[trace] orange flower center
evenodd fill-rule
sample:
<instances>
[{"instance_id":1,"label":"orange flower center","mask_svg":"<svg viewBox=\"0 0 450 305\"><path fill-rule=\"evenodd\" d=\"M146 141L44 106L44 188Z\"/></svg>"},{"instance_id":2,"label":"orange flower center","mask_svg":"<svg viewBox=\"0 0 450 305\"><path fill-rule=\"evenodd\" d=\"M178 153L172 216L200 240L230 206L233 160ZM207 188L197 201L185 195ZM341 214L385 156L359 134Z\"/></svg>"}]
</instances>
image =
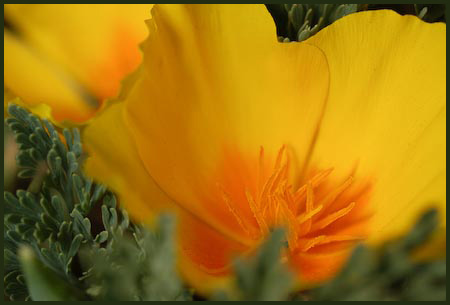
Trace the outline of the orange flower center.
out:
<instances>
[{"instance_id":1,"label":"orange flower center","mask_svg":"<svg viewBox=\"0 0 450 305\"><path fill-rule=\"evenodd\" d=\"M369 221L371 214L368 204L371 184L366 181L356 181L350 173L342 182L331 178L333 169L316 170L301 180L298 187L294 187L293 179L290 175L290 159L283 146L279 151L271 169L264 155L264 151L261 147L257 166L253 166L239 154L228 154L220 171L217 186L219 195L227 207L232 217L242 233L248 238L255 241L255 245L265 238L272 228L284 226L287 230L287 250L286 257L303 257L293 262L304 278L308 278L308 273L312 272L311 277L318 280L328 277L341 265L343 251L348 254L355 242L365 239L369 233ZM312 267L305 257L313 257L320 255L331 255L330 259L336 259L332 267L325 267L326 271L315 270L321 265ZM339 256L333 258L332 253L339 253ZM258 167L257 174L251 171Z\"/></svg>"}]
</instances>

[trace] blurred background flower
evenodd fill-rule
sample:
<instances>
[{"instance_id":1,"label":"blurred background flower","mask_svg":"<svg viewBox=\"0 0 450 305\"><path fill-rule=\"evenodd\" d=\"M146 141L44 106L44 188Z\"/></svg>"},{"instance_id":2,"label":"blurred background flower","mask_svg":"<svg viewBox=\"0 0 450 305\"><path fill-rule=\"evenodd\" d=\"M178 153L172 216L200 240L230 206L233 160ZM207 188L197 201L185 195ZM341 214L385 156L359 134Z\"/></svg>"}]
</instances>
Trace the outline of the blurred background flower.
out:
<instances>
[{"instance_id":1,"label":"blurred background flower","mask_svg":"<svg viewBox=\"0 0 450 305\"><path fill-rule=\"evenodd\" d=\"M148 35L144 20L149 18L152 4L144 5L48 4L4 4L4 85L16 96L20 97L29 106L44 104L48 105L55 120L59 122L65 120L80 123L89 119L106 99L114 97L118 94L121 80L139 65L141 57L138 45Z\"/></svg>"}]
</instances>

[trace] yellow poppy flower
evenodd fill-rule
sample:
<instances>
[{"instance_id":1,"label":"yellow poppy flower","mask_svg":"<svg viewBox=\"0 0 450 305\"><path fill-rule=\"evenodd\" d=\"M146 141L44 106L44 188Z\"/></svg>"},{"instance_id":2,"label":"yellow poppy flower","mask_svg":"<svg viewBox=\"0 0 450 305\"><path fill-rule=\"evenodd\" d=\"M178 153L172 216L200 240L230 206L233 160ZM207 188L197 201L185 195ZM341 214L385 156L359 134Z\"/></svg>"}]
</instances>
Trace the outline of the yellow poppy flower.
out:
<instances>
[{"instance_id":1,"label":"yellow poppy flower","mask_svg":"<svg viewBox=\"0 0 450 305\"><path fill-rule=\"evenodd\" d=\"M4 85L14 94L23 99L28 108L36 109L36 105L44 103L48 105L56 121L69 120L73 122L83 122L90 118L106 98L114 97L118 92L121 79L136 68L141 59L138 44L146 38L148 31L144 21L150 16L151 5L106 5L80 4L76 5L62 4L55 5L45 4L34 5L14 4L4 4L5 27L4 32Z\"/></svg>"},{"instance_id":2,"label":"yellow poppy flower","mask_svg":"<svg viewBox=\"0 0 450 305\"><path fill-rule=\"evenodd\" d=\"M413 16L401 16L391 11L370 11L348 15L303 43L277 43L274 21L263 5L157 5L152 11L149 37L143 45L144 60L138 71L126 83L122 98L99 114L85 130L84 139L91 156L86 163L86 173L116 190L125 206L137 220L146 221L160 209L174 209L179 215L179 265L186 279L201 292L207 293L228 281L232 259L238 254L251 254L274 226L287 226L287 246L282 256L304 282L315 283L328 279L338 271L356 242L378 243L404 232L422 211L433 205L442 212L441 226L445 227L446 166L445 111L445 24L426 24Z\"/></svg>"}]
</instances>

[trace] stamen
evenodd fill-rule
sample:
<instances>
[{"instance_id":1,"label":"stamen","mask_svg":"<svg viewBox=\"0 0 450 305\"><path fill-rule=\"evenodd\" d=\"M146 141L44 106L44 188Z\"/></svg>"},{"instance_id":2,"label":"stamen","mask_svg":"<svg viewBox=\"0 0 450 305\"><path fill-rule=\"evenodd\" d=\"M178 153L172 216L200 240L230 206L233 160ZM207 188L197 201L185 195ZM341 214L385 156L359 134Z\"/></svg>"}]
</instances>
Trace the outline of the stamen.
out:
<instances>
[{"instance_id":1,"label":"stamen","mask_svg":"<svg viewBox=\"0 0 450 305\"><path fill-rule=\"evenodd\" d=\"M223 200L227 205L228 208L237 221L241 227L247 234L253 238L254 236L247 227L239 214L234 207L234 205L231 198L223 189L219 184L218 186L221 191Z\"/></svg>"},{"instance_id":2,"label":"stamen","mask_svg":"<svg viewBox=\"0 0 450 305\"><path fill-rule=\"evenodd\" d=\"M323 207L321 204L314 209L312 211L303 213L298 216L297 219L298 223L301 224L310 219L321 211Z\"/></svg>"},{"instance_id":3,"label":"stamen","mask_svg":"<svg viewBox=\"0 0 450 305\"><path fill-rule=\"evenodd\" d=\"M281 205L277 197L273 196L271 196L271 203L273 204L274 208L274 223L276 227L281 226L283 223L284 218L280 215L280 209Z\"/></svg>"},{"instance_id":4,"label":"stamen","mask_svg":"<svg viewBox=\"0 0 450 305\"><path fill-rule=\"evenodd\" d=\"M329 215L313 224L313 225L310 232L311 232L322 229L326 227L337 220L338 219L344 216L350 212L354 207L356 203L352 201L348 206Z\"/></svg>"},{"instance_id":5,"label":"stamen","mask_svg":"<svg viewBox=\"0 0 450 305\"><path fill-rule=\"evenodd\" d=\"M333 182L324 183L334 168L319 171L300 188L294 189L289 178L291 160L286 152L285 144L279 150L275 160L271 159L274 168L269 172L264 148L260 147L257 181L249 181L249 185L256 183L256 192L245 190L246 203L237 202L237 204L248 204L254 219L247 219L237 210L238 206L232 198L240 198L239 194L229 194L221 188L223 200L234 217L246 234L255 240L266 236L273 227L282 226L287 227L287 242L290 250L307 251L314 247L334 242L353 241L363 239L364 237L350 235L359 235L364 232L357 230L341 230L341 228L333 228L334 235L328 235L322 230L350 213L356 206L356 202L367 191L367 187L363 188L361 193L352 192L352 201L342 209L339 201L333 206L340 195L349 188L353 181L353 176L349 177L341 184L336 187ZM348 222L339 222L340 226L348 226L358 220L349 217ZM351 190L359 191L356 187ZM255 220L258 227L254 224Z\"/></svg>"},{"instance_id":6,"label":"stamen","mask_svg":"<svg viewBox=\"0 0 450 305\"><path fill-rule=\"evenodd\" d=\"M259 196L258 201L262 202L266 197L267 197L272 185L274 179L276 178L277 172L274 172L269 178L266 182L263 187L263 189Z\"/></svg>"},{"instance_id":7,"label":"stamen","mask_svg":"<svg viewBox=\"0 0 450 305\"><path fill-rule=\"evenodd\" d=\"M270 188L270 192L272 192L273 193L279 185L280 182L284 175L283 173L287 170L287 164L286 164L280 169L279 169L273 182Z\"/></svg>"},{"instance_id":8,"label":"stamen","mask_svg":"<svg viewBox=\"0 0 450 305\"><path fill-rule=\"evenodd\" d=\"M322 236L318 236L311 239L300 239L299 242L299 246L301 251L307 251L313 247L318 244L322 241L326 239L326 236L324 235L320 235Z\"/></svg>"},{"instance_id":9,"label":"stamen","mask_svg":"<svg viewBox=\"0 0 450 305\"><path fill-rule=\"evenodd\" d=\"M251 210L259 226L260 230L262 234L266 234L270 231L264 219L261 214L260 209L257 205L252 196L248 190L244 190Z\"/></svg>"},{"instance_id":10,"label":"stamen","mask_svg":"<svg viewBox=\"0 0 450 305\"><path fill-rule=\"evenodd\" d=\"M264 149L261 145L260 149L259 158L259 164L258 183L258 193L262 192L263 185L264 171Z\"/></svg>"},{"instance_id":11,"label":"stamen","mask_svg":"<svg viewBox=\"0 0 450 305\"><path fill-rule=\"evenodd\" d=\"M333 242L344 241L355 241L364 239L364 237L351 236L345 235L321 235L310 239L300 239L299 242L299 246L301 251L307 251L316 246L317 246Z\"/></svg>"},{"instance_id":12,"label":"stamen","mask_svg":"<svg viewBox=\"0 0 450 305\"><path fill-rule=\"evenodd\" d=\"M308 213L312 211L313 210L314 196L313 190L311 182L308 182L307 187L306 209L306 213ZM310 231L312 222L311 223L311 218L310 218L306 220L304 226L305 234Z\"/></svg>"},{"instance_id":13,"label":"stamen","mask_svg":"<svg viewBox=\"0 0 450 305\"><path fill-rule=\"evenodd\" d=\"M291 211L296 211L296 207L293 195L292 194L292 190L291 192L292 187L293 186L289 185L284 189L284 195L286 199L287 203L288 206Z\"/></svg>"},{"instance_id":14,"label":"stamen","mask_svg":"<svg viewBox=\"0 0 450 305\"><path fill-rule=\"evenodd\" d=\"M280 167L282 158L283 157L283 153L285 149L285 145L281 145L283 146L280 148L278 153L277 156L275 164L274 170L276 170Z\"/></svg>"},{"instance_id":15,"label":"stamen","mask_svg":"<svg viewBox=\"0 0 450 305\"><path fill-rule=\"evenodd\" d=\"M322 171L318 173L311 179L310 180L311 183L313 188L314 188L318 187L333 170L333 168L329 168L329 169ZM294 195L294 202L299 203L303 201L305 197L306 194L307 184L304 185L298 189Z\"/></svg>"},{"instance_id":16,"label":"stamen","mask_svg":"<svg viewBox=\"0 0 450 305\"><path fill-rule=\"evenodd\" d=\"M312 182L313 187L317 187L320 183L324 181L324 180L334 169L335 168L330 168L325 170L324 170L320 172L311 179L311 184Z\"/></svg>"},{"instance_id":17,"label":"stamen","mask_svg":"<svg viewBox=\"0 0 450 305\"><path fill-rule=\"evenodd\" d=\"M296 219L294 215L287 205L287 203L282 200L280 200L280 204L282 207L282 212L285 220L287 221L289 233L288 231L288 238L287 240L290 248L293 249L297 248L297 241L299 237L298 234Z\"/></svg>"},{"instance_id":18,"label":"stamen","mask_svg":"<svg viewBox=\"0 0 450 305\"><path fill-rule=\"evenodd\" d=\"M342 185L335 189L331 192L320 202L324 207L329 208L331 205L341 193L342 193L351 185L353 181L353 177L351 175Z\"/></svg>"},{"instance_id":19,"label":"stamen","mask_svg":"<svg viewBox=\"0 0 450 305\"><path fill-rule=\"evenodd\" d=\"M314 199L314 195L312 185L310 181L307 185L307 193L306 208L306 212L310 212L313 208Z\"/></svg>"},{"instance_id":20,"label":"stamen","mask_svg":"<svg viewBox=\"0 0 450 305\"><path fill-rule=\"evenodd\" d=\"M288 154L286 154L286 168L284 172L283 173L282 178L287 180L291 162L290 158Z\"/></svg>"}]
</instances>

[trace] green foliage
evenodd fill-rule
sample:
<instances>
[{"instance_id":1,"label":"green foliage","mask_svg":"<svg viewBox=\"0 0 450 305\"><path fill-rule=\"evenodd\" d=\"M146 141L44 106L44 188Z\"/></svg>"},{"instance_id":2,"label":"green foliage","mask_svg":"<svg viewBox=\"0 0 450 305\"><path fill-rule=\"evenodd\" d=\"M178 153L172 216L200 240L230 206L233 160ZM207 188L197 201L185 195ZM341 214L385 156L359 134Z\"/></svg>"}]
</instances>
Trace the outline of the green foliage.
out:
<instances>
[{"instance_id":1,"label":"green foliage","mask_svg":"<svg viewBox=\"0 0 450 305\"><path fill-rule=\"evenodd\" d=\"M27 246L21 246L18 253L22 268L28 285L28 289L33 300L38 301L68 301L83 300L83 296L82 292L77 290L74 286L69 285L67 282L61 281L59 277L45 266L35 255L32 249Z\"/></svg>"},{"instance_id":2,"label":"green foliage","mask_svg":"<svg viewBox=\"0 0 450 305\"><path fill-rule=\"evenodd\" d=\"M9 190L13 188L15 178L16 174L16 166L14 161L17 144L16 146L12 133L9 128L5 123L4 125L4 181L4 189Z\"/></svg>"},{"instance_id":3,"label":"green foliage","mask_svg":"<svg viewBox=\"0 0 450 305\"><path fill-rule=\"evenodd\" d=\"M423 20L429 22L445 22L445 4L414 4L414 11L417 16Z\"/></svg>"},{"instance_id":4,"label":"green foliage","mask_svg":"<svg viewBox=\"0 0 450 305\"><path fill-rule=\"evenodd\" d=\"M251 300L262 301L269 301L286 300L292 289L292 282L293 276L280 261L280 254L285 245L285 235L284 230L279 229L274 231L265 243L261 247L254 257L246 260L238 259L235 262L235 291L231 296L223 292L218 292L215 298L218 300L240 300L247 301Z\"/></svg>"},{"instance_id":5,"label":"green foliage","mask_svg":"<svg viewBox=\"0 0 450 305\"><path fill-rule=\"evenodd\" d=\"M314 35L320 30L340 18L363 8L361 5L353 4L286 4L282 5L278 4L266 5L274 17L278 27L279 36L280 36L279 40L283 42L296 41L302 41Z\"/></svg>"},{"instance_id":6,"label":"green foliage","mask_svg":"<svg viewBox=\"0 0 450 305\"><path fill-rule=\"evenodd\" d=\"M74 300L74 294L60 294L67 290L59 288L70 286L76 293L76 299L115 299L172 300L189 298L175 272L172 235L173 225L167 217L162 218L160 224L154 233L141 227L131 224L125 211L116 208L116 197L103 186L94 183L83 175L79 165L84 158L78 129L58 131L49 121L39 119L34 115L16 105L10 105L8 109L11 117L5 120L14 134L19 148L17 159L20 178L31 178L27 191L19 189L15 194L4 192L5 215L4 240L5 293L12 300L30 300L29 290L33 298ZM80 249L89 249L89 256L85 256L83 271L79 268ZM101 224L92 224L95 214L94 208L101 206ZM20 260L18 252L25 245L27 254ZM129 286L122 284L125 275L134 280L129 282ZM59 136L62 132L65 141Z\"/></svg>"},{"instance_id":7,"label":"green foliage","mask_svg":"<svg viewBox=\"0 0 450 305\"><path fill-rule=\"evenodd\" d=\"M313 300L339 300L343 301L350 300L402 300L406 301L417 300L440 301L446 300L446 259L426 263L414 262L411 258L412 252L429 240L431 234L435 231L438 221L437 211L431 210L422 216L415 226L406 236L387 243L377 251L362 245L356 248L346 266L339 275L330 282L312 291Z\"/></svg>"},{"instance_id":8,"label":"green foliage","mask_svg":"<svg viewBox=\"0 0 450 305\"><path fill-rule=\"evenodd\" d=\"M6 119L7 124L14 134L19 150L17 156L18 174L19 178L32 178L27 190L17 190L15 194L8 192L4 192L5 214L5 226L4 230L5 246L5 252L6 284L5 292L12 299L27 299L28 295L23 280L17 259L17 250L22 243L30 246L43 264L69 283L77 284L76 276L72 271L72 262L82 243L95 243L98 238L91 235L91 224L87 216L93 206L106 192L105 187L93 183L84 177L80 169L79 164L82 154L79 131L75 128L73 131L63 130L64 142L52 124L45 120L41 121L35 116L18 106L10 105L8 109L11 117Z\"/></svg>"},{"instance_id":9,"label":"green foliage","mask_svg":"<svg viewBox=\"0 0 450 305\"><path fill-rule=\"evenodd\" d=\"M394 4L384 5L362 4L266 4L267 7L273 16L277 26L277 30L280 42L303 41L312 36L325 27L331 24L337 20L349 14L359 11L381 9L391 9L403 14L414 14L425 21L430 22L445 21L445 5L441 4L414 4L404 5Z\"/></svg>"},{"instance_id":10,"label":"green foliage","mask_svg":"<svg viewBox=\"0 0 450 305\"><path fill-rule=\"evenodd\" d=\"M183 287L175 268L175 252L173 240L174 218L167 215L162 215L155 231L144 230L136 226L132 226L133 239L123 235L123 228L128 227L122 224L111 231L115 239L104 248L97 247L86 250L83 256L91 267L83 276L89 284L88 292L94 299L103 300L131 300L154 301L181 300L190 300L191 296Z\"/></svg>"}]
</instances>

